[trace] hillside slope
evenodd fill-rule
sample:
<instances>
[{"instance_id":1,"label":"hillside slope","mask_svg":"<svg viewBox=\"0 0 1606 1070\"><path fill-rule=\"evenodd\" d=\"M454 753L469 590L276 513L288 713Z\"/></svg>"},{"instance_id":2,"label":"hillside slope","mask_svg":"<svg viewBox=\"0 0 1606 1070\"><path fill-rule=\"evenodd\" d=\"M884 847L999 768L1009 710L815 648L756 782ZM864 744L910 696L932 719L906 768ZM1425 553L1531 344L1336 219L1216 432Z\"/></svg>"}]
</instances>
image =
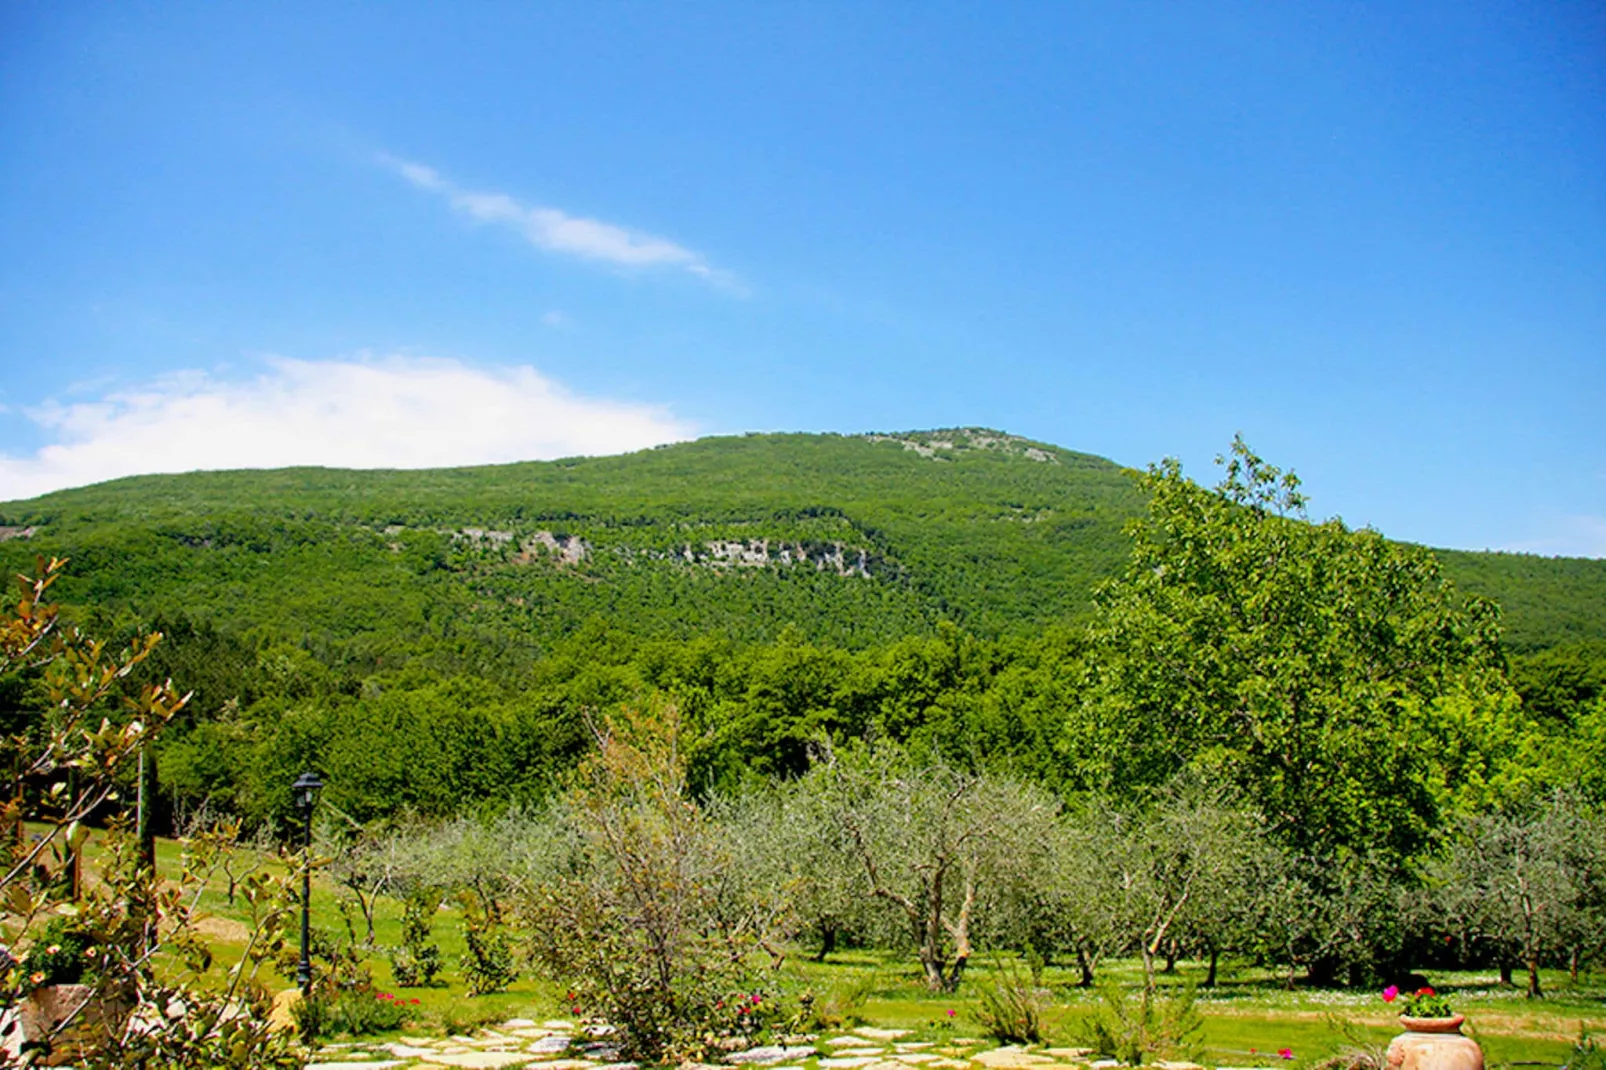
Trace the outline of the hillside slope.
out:
<instances>
[{"instance_id":1,"label":"hillside slope","mask_svg":"<svg viewBox=\"0 0 1606 1070\"><path fill-rule=\"evenodd\" d=\"M74 558L59 596L70 605L145 618L183 612L230 629L297 641L336 661L391 665L433 643L495 656L535 653L596 619L643 635L719 634L762 641L790 628L810 639L857 648L925 629L945 618L984 636L1026 631L1085 613L1095 583L1117 570L1127 551L1120 526L1143 505L1129 475L1110 461L984 429L885 436L765 435L707 439L623 456L425 471L353 471L311 468L136 477L0 506L0 566L28 570L36 553ZM1606 637L1606 562L1457 553L1443 555L1451 575L1505 603L1512 642L1528 650L1576 636Z\"/></svg>"}]
</instances>

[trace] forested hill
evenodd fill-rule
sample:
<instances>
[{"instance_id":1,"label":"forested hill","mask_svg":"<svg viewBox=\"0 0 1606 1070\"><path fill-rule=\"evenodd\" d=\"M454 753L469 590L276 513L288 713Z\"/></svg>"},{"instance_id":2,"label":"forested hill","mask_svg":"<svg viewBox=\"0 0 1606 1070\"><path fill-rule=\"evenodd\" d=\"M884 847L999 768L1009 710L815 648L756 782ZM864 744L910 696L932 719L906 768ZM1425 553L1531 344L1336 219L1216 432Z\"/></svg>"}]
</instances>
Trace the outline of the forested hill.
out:
<instances>
[{"instance_id":1,"label":"forested hill","mask_svg":"<svg viewBox=\"0 0 1606 1070\"><path fill-rule=\"evenodd\" d=\"M38 554L72 557L59 599L119 619L188 616L236 633L297 642L329 662L391 668L420 652L473 651L470 660L529 658L592 621L644 636L719 635L762 642L787 631L816 642L858 648L925 631L944 618L979 636L1004 636L1083 616L1095 583L1115 572L1127 552L1121 525L1144 504L1128 474L1111 461L991 431L971 429L879 436L781 434L707 439L623 456L425 471L353 471L310 468L136 477L0 506L0 565L27 572ZM1539 649L1570 638L1606 637L1606 562L1492 554L1442 554L1451 577L1504 603L1507 640L1517 649Z\"/></svg>"}]
</instances>

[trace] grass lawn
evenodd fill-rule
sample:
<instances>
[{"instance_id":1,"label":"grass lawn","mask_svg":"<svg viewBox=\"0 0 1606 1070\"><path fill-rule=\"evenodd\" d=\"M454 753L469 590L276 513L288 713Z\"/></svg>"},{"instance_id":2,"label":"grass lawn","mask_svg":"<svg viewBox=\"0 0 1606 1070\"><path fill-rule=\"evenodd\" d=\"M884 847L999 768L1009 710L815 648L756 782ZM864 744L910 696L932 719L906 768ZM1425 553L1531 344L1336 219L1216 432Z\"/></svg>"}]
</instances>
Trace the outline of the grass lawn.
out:
<instances>
[{"instance_id":1,"label":"grass lawn","mask_svg":"<svg viewBox=\"0 0 1606 1070\"><path fill-rule=\"evenodd\" d=\"M1400 1027L1374 991L1284 989L1279 978L1251 967L1223 962L1218 988L1196 990L1203 1022L1203 1061L1208 1065L1305 1065L1347 1043L1341 1022L1372 1043L1383 1045ZM1546 999L1528 1001L1519 990L1500 987L1493 972L1434 973L1431 980L1469 1020L1466 1031L1481 1043L1489 1066L1562 1066L1582 1028L1606 1039L1606 974L1598 970L1581 977L1576 987L1559 971L1544 974ZM840 1004L855 987L865 994L855 1012L865 1023L911 1029L923 1039L985 1035L977 1017L980 987L994 982L995 963L984 955L976 962L955 994L926 992L914 960L889 952L850 949L819 965L800 952L789 958L774 985L783 994L811 993ZM429 989L396 987L382 948L400 941L400 903L386 897L376 912L375 949L368 955L376 985L402 998L417 1001L418 1020L407 1032L457 1032L514 1017L569 1017L560 988L541 979L523 978L503 993L471 998L464 993L458 961L464 950L459 913L449 906L438 915L433 932L448 965L441 981ZM1099 1011L1100 994L1077 987L1074 971L1049 966L1041 980L1050 997L1044 1019L1048 1042L1076 1046L1082 1024ZM217 872L202 897L203 930L211 937L218 962L213 971L218 977L243 951L247 913L243 902L228 903L225 876ZM316 880L312 891L314 924L344 934L338 903L343 894L332 882ZM1134 988L1142 978L1138 962L1119 960L1101 965L1098 980ZM1203 964L1181 962L1176 975L1161 979L1168 990L1203 980ZM159 867L166 875L176 875L178 847L164 840L159 845ZM1292 1064L1282 1063L1275 1054L1286 1047L1295 1054ZM92 840L86 860L92 871L97 849ZM293 982L268 975L268 982L289 988ZM363 935L360 914L351 912L360 939Z\"/></svg>"}]
</instances>

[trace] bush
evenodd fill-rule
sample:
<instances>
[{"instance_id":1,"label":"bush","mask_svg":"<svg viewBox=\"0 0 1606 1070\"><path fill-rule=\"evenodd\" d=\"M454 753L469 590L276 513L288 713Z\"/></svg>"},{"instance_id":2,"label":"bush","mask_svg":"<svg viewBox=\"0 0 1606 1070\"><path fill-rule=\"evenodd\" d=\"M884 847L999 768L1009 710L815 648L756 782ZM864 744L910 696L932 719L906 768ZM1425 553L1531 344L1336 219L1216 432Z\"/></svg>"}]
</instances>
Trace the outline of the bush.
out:
<instances>
[{"instance_id":1,"label":"bush","mask_svg":"<svg viewBox=\"0 0 1606 1070\"><path fill-rule=\"evenodd\" d=\"M757 960L775 916L774 905L756 903L719 833L688 793L679 749L680 723L673 706L657 706L626 712L599 737L600 749L582 765L567 804L579 837L572 875L547 883L524 907L534 957L572 990L575 1005L618 1026L621 1051L629 1059L655 1063L703 1057L724 1038L753 1038L786 1021L774 999L763 996L763 969Z\"/></svg>"},{"instance_id":2,"label":"bush","mask_svg":"<svg viewBox=\"0 0 1606 1070\"><path fill-rule=\"evenodd\" d=\"M1099 1055L1135 1065L1140 1064L1147 1055L1197 1057L1203 1021L1194 1005L1194 993L1191 985L1173 998L1162 999L1145 986L1139 991L1135 1002L1120 989L1109 985L1101 989L1103 1005L1098 1013L1082 1027L1081 1040Z\"/></svg>"},{"instance_id":3,"label":"bush","mask_svg":"<svg viewBox=\"0 0 1606 1070\"><path fill-rule=\"evenodd\" d=\"M1043 1040L1042 1015L1045 1006L1044 991L1028 976L1024 976L1017 965L999 971L999 980L993 985L978 986L979 999L978 1019L989 1036L1006 1043L1039 1043Z\"/></svg>"},{"instance_id":4,"label":"bush","mask_svg":"<svg viewBox=\"0 0 1606 1070\"><path fill-rule=\"evenodd\" d=\"M331 994L317 994L294 1005L293 1015L302 1035L308 1038L338 1035L363 1036L395 1030L413 1019L416 1000L404 1001L388 993L370 990L346 990Z\"/></svg>"},{"instance_id":5,"label":"bush","mask_svg":"<svg viewBox=\"0 0 1606 1070\"><path fill-rule=\"evenodd\" d=\"M389 950L388 956L396 983L404 987L426 987L432 984L445 964L439 947L431 941L433 916L439 905L439 895L434 889L419 889L408 895L405 901L401 922L402 944Z\"/></svg>"},{"instance_id":6,"label":"bush","mask_svg":"<svg viewBox=\"0 0 1606 1070\"><path fill-rule=\"evenodd\" d=\"M822 998L817 998L810 992L800 999L804 1013L802 1031L845 1028L863 1024L868 1020L862 1014L869 998L880 985L881 978L878 972L872 970L834 987Z\"/></svg>"},{"instance_id":7,"label":"bush","mask_svg":"<svg viewBox=\"0 0 1606 1070\"><path fill-rule=\"evenodd\" d=\"M26 984L31 988L64 984L77 984L83 980L91 961L95 956L95 942L93 936L82 931L75 926L73 919L57 917L47 924L23 959L21 965Z\"/></svg>"},{"instance_id":8,"label":"bush","mask_svg":"<svg viewBox=\"0 0 1606 1070\"><path fill-rule=\"evenodd\" d=\"M468 996L476 996L502 991L518 977L510 939L490 910L483 907L472 892L463 892L460 897L463 908L463 933L468 952L462 958L463 975Z\"/></svg>"}]
</instances>

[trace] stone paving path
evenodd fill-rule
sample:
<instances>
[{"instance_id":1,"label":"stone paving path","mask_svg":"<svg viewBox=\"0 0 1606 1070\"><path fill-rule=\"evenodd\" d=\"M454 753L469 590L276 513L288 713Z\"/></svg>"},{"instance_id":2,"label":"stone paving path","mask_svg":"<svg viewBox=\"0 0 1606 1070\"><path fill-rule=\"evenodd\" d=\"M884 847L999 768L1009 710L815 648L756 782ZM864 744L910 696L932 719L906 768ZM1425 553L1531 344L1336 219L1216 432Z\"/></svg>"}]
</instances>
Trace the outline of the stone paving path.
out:
<instances>
[{"instance_id":1,"label":"stone paving path","mask_svg":"<svg viewBox=\"0 0 1606 1070\"><path fill-rule=\"evenodd\" d=\"M472 1035L432 1038L405 1035L395 1041L338 1043L324 1046L306 1070L380 1070L386 1068L458 1067L479 1070L525 1067L529 1070L641 1070L633 1063L621 1061L604 1027L588 1027L564 1020L512 1019ZM689 1063L679 1070L990 1070L1108 1070L1122 1065L1112 1060L1096 1060L1082 1048L998 1046L980 1039L959 1037L937 1041L905 1041L910 1031L866 1027L831 1036L806 1038L806 1042L752 1048L725 1056L723 1066ZM1196 1064L1161 1061L1147 1065L1163 1070L1204 1070Z\"/></svg>"}]
</instances>

